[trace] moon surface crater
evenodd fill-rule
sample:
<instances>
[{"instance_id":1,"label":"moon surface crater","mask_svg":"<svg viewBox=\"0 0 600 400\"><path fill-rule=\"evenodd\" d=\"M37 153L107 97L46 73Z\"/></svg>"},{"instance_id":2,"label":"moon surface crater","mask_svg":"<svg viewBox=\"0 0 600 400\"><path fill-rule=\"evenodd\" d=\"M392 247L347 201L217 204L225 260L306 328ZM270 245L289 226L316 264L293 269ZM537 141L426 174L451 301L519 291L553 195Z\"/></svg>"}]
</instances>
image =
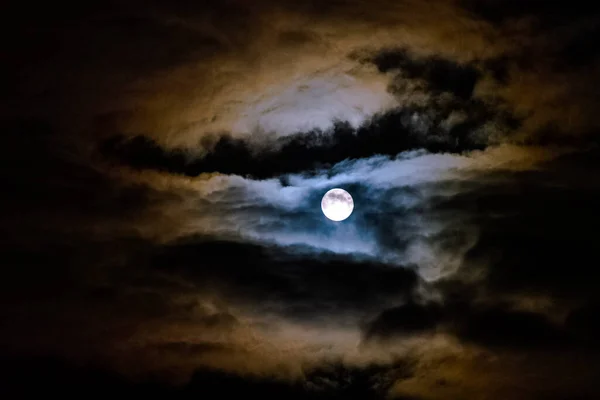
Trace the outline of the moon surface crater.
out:
<instances>
[{"instance_id":1,"label":"moon surface crater","mask_svg":"<svg viewBox=\"0 0 600 400\"><path fill-rule=\"evenodd\" d=\"M345 190L339 188L335 188L328 191L323 197L321 203L321 207L324 214L330 220L338 222L346 219L352 214L354 207L353 197Z\"/></svg>"}]
</instances>

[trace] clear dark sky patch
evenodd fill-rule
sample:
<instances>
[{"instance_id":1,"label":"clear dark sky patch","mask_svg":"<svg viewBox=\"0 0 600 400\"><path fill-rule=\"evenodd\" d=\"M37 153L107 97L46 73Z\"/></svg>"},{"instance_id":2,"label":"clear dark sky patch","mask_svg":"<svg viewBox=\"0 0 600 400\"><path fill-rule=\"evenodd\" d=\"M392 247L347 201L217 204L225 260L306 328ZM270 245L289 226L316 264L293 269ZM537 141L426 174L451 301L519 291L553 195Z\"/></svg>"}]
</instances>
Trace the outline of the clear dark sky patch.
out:
<instances>
[{"instance_id":1,"label":"clear dark sky patch","mask_svg":"<svg viewBox=\"0 0 600 400\"><path fill-rule=\"evenodd\" d=\"M587 18L600 10L597 4L583 0L576 0L568 3L568 7L564 1L558 0L549 1L539 0L527 0L523 1L515 0L467 0L463 2L466 9L470 10L484 19L496 24L500 24L512 20L530 17L537 18L539 23L543 26L547 28L569 21L575 21Z\"/></svg>"}]
</instances>

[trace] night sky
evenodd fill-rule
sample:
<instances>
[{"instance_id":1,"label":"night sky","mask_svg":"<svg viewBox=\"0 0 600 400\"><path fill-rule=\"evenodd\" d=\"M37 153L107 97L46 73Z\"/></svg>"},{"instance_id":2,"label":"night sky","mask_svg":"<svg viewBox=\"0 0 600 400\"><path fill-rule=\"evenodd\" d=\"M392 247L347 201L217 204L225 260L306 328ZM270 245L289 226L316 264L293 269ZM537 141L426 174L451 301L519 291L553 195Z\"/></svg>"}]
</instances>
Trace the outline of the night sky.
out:
<instances>
[{"instance_id":1,"label":"night sky","mask_svg":"<svg viewBox=\"0 0 600 400\"><path fill-rule=\"evenodd\" d=\"M73 3L12 1L2 8L0 118L0 396L9 399L37 394L215 399L587 400L600 399L600 211L600 6L581 0L209 0L203 1L109 0ZM338 187L352 194L355 209L349 218L338 223L325 218L320 206L324 193Z\"/></svg>"}]
</instances>

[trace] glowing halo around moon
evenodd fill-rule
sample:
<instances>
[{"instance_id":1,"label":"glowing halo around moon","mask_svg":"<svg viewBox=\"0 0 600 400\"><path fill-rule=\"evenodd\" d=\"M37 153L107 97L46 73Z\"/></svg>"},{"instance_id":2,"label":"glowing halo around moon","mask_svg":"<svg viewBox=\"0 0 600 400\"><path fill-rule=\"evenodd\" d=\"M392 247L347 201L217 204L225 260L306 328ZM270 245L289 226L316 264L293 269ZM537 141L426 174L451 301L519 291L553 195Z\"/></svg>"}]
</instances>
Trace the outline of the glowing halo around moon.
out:
<instances>
[{"instance_id":1,"label":"glowing halo around moon","mask_svg":"<svg viewBox=\"0 0 600 400\"><path fill-rule=\"evenodd\" d=\"M347 219L351 214L354 208L354 204L352 196L345 190L339 188L335 188L328 191L323 197L321 203L321 207L324 214L330 220L338 222Z\"/></svg>"}]
</instances>

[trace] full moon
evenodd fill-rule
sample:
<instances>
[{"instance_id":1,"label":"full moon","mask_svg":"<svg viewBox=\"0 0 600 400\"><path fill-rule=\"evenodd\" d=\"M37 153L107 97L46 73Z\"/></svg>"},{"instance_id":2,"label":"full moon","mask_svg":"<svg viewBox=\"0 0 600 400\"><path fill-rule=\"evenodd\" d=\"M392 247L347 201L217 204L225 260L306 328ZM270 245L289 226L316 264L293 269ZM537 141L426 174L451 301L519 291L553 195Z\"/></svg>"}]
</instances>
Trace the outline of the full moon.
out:
<instances>
[{"instance_id":1,"label":"full moon","mask_svg":"<svg viewBox=\"0 0 600 400\"><path fill-rule=\"evenodd\" d=\"M321 203L321 207L324 214L328 219L335 221L341 221L347 219L352 213L354 206L353 197L346 191L339 188L335 188L328 191L323 197Z\"/></svg>"}]
</instances>

